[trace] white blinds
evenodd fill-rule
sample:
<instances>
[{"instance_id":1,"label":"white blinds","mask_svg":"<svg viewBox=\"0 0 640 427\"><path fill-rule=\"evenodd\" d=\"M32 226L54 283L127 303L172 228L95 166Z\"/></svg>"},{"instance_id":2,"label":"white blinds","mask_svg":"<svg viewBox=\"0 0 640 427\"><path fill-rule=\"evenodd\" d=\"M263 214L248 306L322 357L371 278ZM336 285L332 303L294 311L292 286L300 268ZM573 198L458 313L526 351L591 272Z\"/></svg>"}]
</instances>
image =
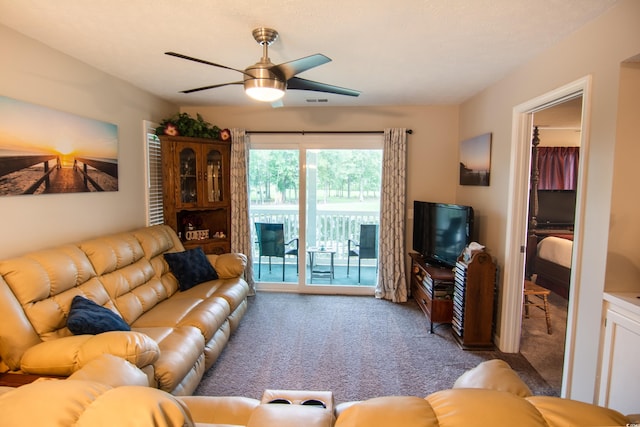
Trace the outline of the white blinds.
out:
<instances>
[{"instance_id":1,"label":"white blinds","mask_svg":"<svg viewBox=\"0 0 640 427\"><path fill-rule=\"evenodd\" d=\"M148 122L146 122L145 131L146 136L147 178L147 225L155 225L164 223L163 212L162 166L161 161L161 144L159 139L155 134L154 127Z\"/></svg>"}]
</instances>

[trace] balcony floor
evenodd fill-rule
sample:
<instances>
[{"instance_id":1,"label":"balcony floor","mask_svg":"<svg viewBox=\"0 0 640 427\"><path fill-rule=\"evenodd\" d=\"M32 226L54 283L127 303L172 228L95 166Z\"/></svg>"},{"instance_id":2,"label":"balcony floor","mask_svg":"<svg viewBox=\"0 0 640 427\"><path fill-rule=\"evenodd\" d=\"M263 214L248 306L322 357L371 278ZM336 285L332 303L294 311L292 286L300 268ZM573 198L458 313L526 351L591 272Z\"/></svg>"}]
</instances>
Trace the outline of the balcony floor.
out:
<instances>
[{"instance_id":1,"label":"balcony floor","mask_svg":"<svg viewBox=\"0 0 640 427\"><path fill-rule=\"evenodd\" d=\"M314 277L312 285L334 285L338 286L342 285L357 286L375 286L377 275L376 267L371 261L367 260L367 265L363 264L361 268L361 280L358 284L358 270L357 259L354 258L350 264L349 273L349 277L347 277L347 266L340 264L334 266L334 277L331 281L325 277ZM264 257L261 269L261 276L258 280L258 265L255 261L253 266L254 276L254 280L258 283L262 282L271 283L282 283L282 263L281 259L273 259L272 262L271 272L269 272L268 258ZM287 260L285 267L285 283L298 283L298 276L296 272L296 267L292 260ZM307 265L307 283L310 281L309 268ZM322 269L326 268L323 264Z\"/></svg>"}]
</instances>

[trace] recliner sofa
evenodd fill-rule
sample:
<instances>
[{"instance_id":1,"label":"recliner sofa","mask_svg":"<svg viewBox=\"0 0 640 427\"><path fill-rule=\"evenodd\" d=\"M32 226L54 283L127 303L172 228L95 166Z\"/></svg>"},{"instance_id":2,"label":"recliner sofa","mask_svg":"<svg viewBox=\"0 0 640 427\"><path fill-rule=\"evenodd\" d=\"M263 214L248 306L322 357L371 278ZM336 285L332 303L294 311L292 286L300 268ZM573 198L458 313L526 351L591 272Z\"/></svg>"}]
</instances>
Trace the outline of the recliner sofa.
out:
<instances>
[{"instance_id":1,"label":"recliner sofa","mask_svg":"<svg viewBox=\"0 0 640 427\"><path fill-rule=\"evenodd\" d=\"M247 261L245 255L235 253L206 256L219 277L183 291L164 257L166 253L183 252L184 248L175 232L165 224L106 236L35 252L0 262L0 371L64 377L69 376L102 354L109 353L131 362L147 375L149 385L175 395L189 395L194 391L206 370L215 362L246 311L249 288L243 277ZM73 334L66 325L72 300L79 294L121 317L130 327L130 331L117 330L96 334Z\"/></svg>"},{"instance_id":2,"label":"recliner sofa","mask_svg":"<svg viewBox=\"0 0 640 427\"><path fill-rule=\"evenodd\" d=\"M0 416L4 427L31 425L118 426L203 426L229 427L236 426L259 427L466 427L470 426L519 427L619 426L630 425L634 420L613 410L558 397L532 396L528 388L505 362L498 360L484 362L462 375L451 389L436 392L424 398L415 396L382 396L359 402L341 403L334 407L331 392L284 390L266 390L261 400L236 396L172 396L159 390L140 386L142 373L136 374L137 368L120 358L101 356L65 380L39 381L16 389L0 388ZM314 396L325 402L324 406L304 406L304 400ZM286 401L291 404L272 403Z\"/></svg>"}]
</instances>

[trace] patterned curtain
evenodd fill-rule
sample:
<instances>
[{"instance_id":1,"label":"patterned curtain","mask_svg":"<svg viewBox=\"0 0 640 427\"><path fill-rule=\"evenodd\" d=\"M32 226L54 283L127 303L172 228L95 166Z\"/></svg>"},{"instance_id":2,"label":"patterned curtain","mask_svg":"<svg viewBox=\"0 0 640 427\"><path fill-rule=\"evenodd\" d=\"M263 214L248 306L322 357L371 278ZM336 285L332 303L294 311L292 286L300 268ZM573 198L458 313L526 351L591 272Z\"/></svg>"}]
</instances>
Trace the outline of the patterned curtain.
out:
<instances>
[{"instance_id":1,"label":"patterned curtain","mask_svg":"<svg viewBox=\"0 0 640 427\"><path fill-rule=\"evenodd\" d=\"M246 254L248 260L248 264L245 270L245 279L249 285L250 289L250 295L255 295L255 284L253 278L253 270L252 249L249 226L250 222L248 200L248 170L249 148L245 131L244 129L234 129L230 132L232 133L231 156L231 177L230 181L231 191L231 210L232 214L231 229L231 251Z\"/></svg>"},{"instance_id":2,"label":"patterned curtain","mask_svg":"<svg viewBox=\"0 0 640 427\"><path fill-rule=\"evenodd\" d=\"M409 293L405 273L405 216L406 194L406 129L402 128L384 129L383 163L380 223L379 267L378 280L375 293L376 298L386 299L395 302L407 302Z\"/></svg>"},{"instance_id":3,"label":"patterned curtain","mask_svg":"<svg viewBox=\"0 0 640 427\"><path fill-rule=\"evenodd\" d=\"M540 173L538 187L541 190L575 190L577 186L577 180L579 161L579 147L556 147L538 146L538 166Z\"/></svg>"}]
</instances>

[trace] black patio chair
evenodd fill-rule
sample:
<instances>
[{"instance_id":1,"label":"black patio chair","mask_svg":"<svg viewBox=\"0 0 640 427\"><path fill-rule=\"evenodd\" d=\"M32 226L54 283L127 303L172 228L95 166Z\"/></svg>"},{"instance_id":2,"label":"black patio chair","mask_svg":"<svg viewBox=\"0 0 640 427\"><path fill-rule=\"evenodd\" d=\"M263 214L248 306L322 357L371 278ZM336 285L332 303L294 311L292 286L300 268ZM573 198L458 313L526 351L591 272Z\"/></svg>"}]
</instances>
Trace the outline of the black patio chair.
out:
<instances>
[{"instance_id":1,"label":"black patio chair","mask_svg":"<svg viewBox=\"0 0 640 427\"><path fill-rule=\"evenodd\" d=\"M358 256L358 283L360 283L361 277L361 259L376 259L376 267L377 269L378 249L378 225L374 224L361 224L360 229L360 238L359 242L351 239L348 240L347 274L347 278L349 275L350 258L353 256Z\"/></svg>"},{"instance_id":2,"label":"black patio chair","mask_svg":"<svg viewBox=\"0 0 640 427\"><path fill-rule=\"evenodd\" d=\"M264 255L269 258L269 271L271 271L271 257L275 257L282 258L283 276L282 280L285 281L285 257L288 255L296 257L296 270L298 274L298 243L299 239L295 238L285 243L284 238L284 228L282 223L255 223L258 247L258 279L260 279L261 273L261 260Z\"/></svg>"}]
</instances>

